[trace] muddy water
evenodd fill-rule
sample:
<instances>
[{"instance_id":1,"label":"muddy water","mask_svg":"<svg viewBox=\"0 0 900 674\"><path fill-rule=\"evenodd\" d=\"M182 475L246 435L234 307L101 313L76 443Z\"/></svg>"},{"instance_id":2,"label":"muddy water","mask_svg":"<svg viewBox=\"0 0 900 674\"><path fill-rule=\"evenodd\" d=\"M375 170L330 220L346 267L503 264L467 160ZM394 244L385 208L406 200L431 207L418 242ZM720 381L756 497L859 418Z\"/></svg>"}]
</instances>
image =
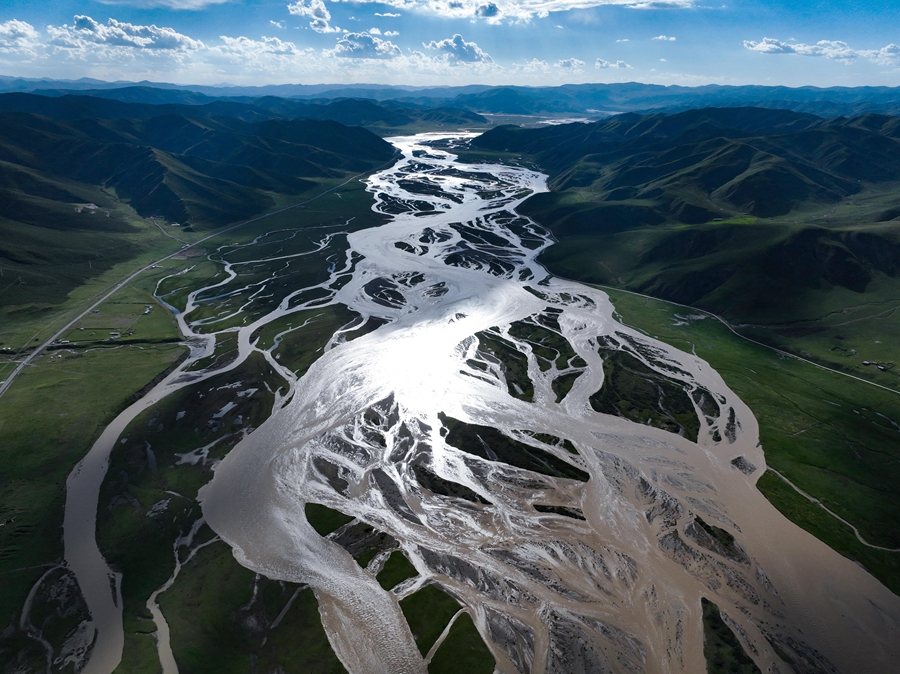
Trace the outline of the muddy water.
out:
<instances>
[{"instance_id":1,"label":"muddy water","mask_svg":"<svg viewBox=\"0 0 900 674\"><path fill-rule=\"evenodd\" d=\"M394 140L405 159L370 179L378 210L396 215L388 225L351 234L351 247L365 258L335 300L390 323L371 334L328 351L302 379L290 404L230 453L203 494L204 514L245 565L274 577L312 584L323 601L323 617L334 647L352 673L424 671L392 594L382 591L339 546L314 535L303 517L304 503L314 500L353 515L395 536L423 576L437 582L461 599L494 652L500 671L563 672L596 671L703 672L700 598L714 600L763 671L792 671L785 660L807 663L808 671L893 672L900 650L900 601L865 572L783 518L754 488L765 463L753 414L705 362L621 326L612 319L613 307L602 292L549 277L533 259L550 242L545 233L511 211L522 199L544 188L544 177L521 167L457 165L452 155L421 143L421 137ZM707 390L716 398L716 414L703 415L699 441L594 412L587 401L603 380L601 343L624 350L693 391ZM557 447L542 446L591 474L588 483L545 477L462 453L444 442L438 413L515 434L526 429L569 439L580 452L576 458ZM505 332L512 322L553 313L573 349L587 365L567 396L558 404L549 382L557 368L542 371L530 344ZM475 334L493 327L527 357L536 395L530 404L510 396L503 369L482 352ZM437 496L419 485L412 469L418 463L479 493L489 506ZM732 554L698 544L695 514L732 534L740 548ZM581 508L585 521L535 511L534 502ZM756 468L748 475L730 464L739 455Z\"/></svg>"},{"instance_id":2,"label":"muddy water","mask_svg":"<svg viewBox=\"0 0 900 674\"><path fill-rule=\"evenodd\" d=\"M891 672L900 656L900 601L868 574L783 518L753 486L766 466L753 414L705 362L620 325L604 292L547 276L534 257L552 242L544 231L512 211L526 196L545 189L545 176L520 167L458 164L451 153L424 143L439 137L392 138L405 155L395 166L369 179L377 210L395 215L389 224L349 235L350 248L364 258L333 273L349 280L330 300L389 323L348 343L339 337L301 380L293 382L293 398L227 456L202 494L204 516L244 565L271 578L308 583L316 590L324 625L335 651L352 674L423 672L427 669L398 607L399 596L385 591L336 543L318 536L305 520L304 504L315 501L346 512L396 537L424 580L435 581L462 601L491 649L500 672L704 672L700 597L713 599L762 671L791 672L787 659L804 664L802 671ZM716 400L702 412L698 443L672 433L593 411L587 399L603 385L602 359L613 349L626 351L650 368ZM467 454L445 443L439 412L466 422L493 427L573 464L590 475L588 482L549 477ZM584 363L547 365L536 354L537 345L509 334L510 325L525 319L556 327ZM490 329L526 358L533 403L510 396L509 371L490 354L476 335ZM488 505L434 494L419 484L414 470L423 468L476 492ZM239 330L241 358L258 349L250 337L259 326L295 310L286 299L278 309ZM702 540L694 516L732 533L738 546L729 552ZM85 554L78 582L94 573L94 596L101 595L105 564ZM578 455L528 437L523 431L550 434L573 442ZM553 377L578 370L579 376L560 403L552 387ZM584 520L536 510L535 503L578 508ZM86 508L95 512L97 484L85 487ZM740 456L755 469L746 474L731 464ZM101 638L90 664L101 663Z\"/></svg>"}]
</instances>

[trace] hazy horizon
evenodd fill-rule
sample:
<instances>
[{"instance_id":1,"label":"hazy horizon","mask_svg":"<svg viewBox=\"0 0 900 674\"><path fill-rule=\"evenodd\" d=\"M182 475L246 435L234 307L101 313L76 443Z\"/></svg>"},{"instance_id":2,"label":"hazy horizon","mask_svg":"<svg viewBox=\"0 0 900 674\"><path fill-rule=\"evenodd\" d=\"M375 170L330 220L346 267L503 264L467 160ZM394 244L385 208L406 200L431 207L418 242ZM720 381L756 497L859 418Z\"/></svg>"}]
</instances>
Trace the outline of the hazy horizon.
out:
<instances>
[{"instance_id":1,"label":"hazy horizon","mask_svg":"<svg viewBox=\"0 0 900 674\"><path fill-rule=\"evenodd\" d=\"M51 4L12 0L0 12L0 74L33 78L118 80L197 85L341 84L362 83L425 86L477 84L540 85L598 82L636 82L671 85L900 86L900 47L896 43L900 23L887 0L851 5L839 1L783 3L739 0L712 7L699 0L476 0L426 2L422 0L298 0L294 2L259 0L67 0Z\"/></svg>"}]
</instances>

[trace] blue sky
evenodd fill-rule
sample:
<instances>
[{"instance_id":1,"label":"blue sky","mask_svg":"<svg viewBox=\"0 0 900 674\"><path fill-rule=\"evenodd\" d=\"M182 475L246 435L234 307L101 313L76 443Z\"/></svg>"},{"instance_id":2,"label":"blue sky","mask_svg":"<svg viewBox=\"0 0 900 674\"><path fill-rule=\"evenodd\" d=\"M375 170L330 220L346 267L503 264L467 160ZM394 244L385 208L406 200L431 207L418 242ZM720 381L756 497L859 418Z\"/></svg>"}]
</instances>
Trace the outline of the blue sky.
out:
<instances>
[{"instance_id":1,"label":"blue sky","mask_svg":"<svg viewBox=\"0 0 900 674\"><path fill-rule=\"evenodd\" d=\"M32 77L120 79L205 84L329 83L442 84L548 84L631 81L665 84L765 84L833 86L900 85L900 15L896 0L800 0L793 2L765 2L758 0L439 0L280 0L60 0L52 1L1 0L0 5L0 74Z\"/></svg>"}]
</instances>

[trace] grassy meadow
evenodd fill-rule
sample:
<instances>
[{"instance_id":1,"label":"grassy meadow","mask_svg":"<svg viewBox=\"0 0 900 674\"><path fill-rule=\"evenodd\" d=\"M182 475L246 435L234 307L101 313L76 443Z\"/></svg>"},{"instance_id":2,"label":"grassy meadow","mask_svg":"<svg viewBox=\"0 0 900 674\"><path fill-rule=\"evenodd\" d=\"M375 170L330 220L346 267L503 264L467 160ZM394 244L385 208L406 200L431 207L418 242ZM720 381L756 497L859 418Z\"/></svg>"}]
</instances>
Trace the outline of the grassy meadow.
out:
<instances>
[{"instance_id":1,"label":"grassy meadow","mask_svg":"<svg viewBox=\"0 0 900 674\"><path fill-rule=\"evenodd\" d=\"M712 365L756 415L767 462L801 489L856 526L867 542L881 547L900 548L900 533L896 525L896 514L900 509L900 432L893 424L900 420L900 395L806 363L737 337L715 318L666 302L606 287L621 322L683 350L696 353ZM846 556L859 562L894 592L900 592L900 554L876 550L860 543L846 525L798 494L770 471L757 482L760 490L786 516Z\"/></svg>"}]
</instances>

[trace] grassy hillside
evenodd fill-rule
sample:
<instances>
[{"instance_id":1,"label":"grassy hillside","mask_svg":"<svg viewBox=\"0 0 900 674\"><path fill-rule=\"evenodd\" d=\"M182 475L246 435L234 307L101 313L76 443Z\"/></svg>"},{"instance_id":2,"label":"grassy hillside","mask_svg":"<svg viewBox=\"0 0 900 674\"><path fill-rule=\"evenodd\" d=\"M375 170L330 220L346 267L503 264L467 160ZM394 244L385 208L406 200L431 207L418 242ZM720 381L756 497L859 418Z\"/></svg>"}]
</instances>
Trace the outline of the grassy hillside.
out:
<instances>
[{"instance_id":1,"label":"grassy hillside","mask_svg":"<svg viewBox=\"0 0 900 674\"><path fill-rule=\"evenodd\" d=\"M770 470L761 475L756 486L781 513L844 555L858 562L894 592L900 594L900 552L888 552L869 545L900 549L900 534L895 517L900 505L900 436L895 425L900 419L900 395L780 354L737 336L715 319L688 311L677 305L606 287L620 321L682 350L695 352L717 370L731 389L752 409L759 423L760 437L768 465L818 501L812 503ZM857 527L868 545L859 541L848 526L828 513L822 505Z\"/></svg>"},{"instance_id":2,"label":"grassy hillside","mask_svg":"<svg viewBox=\"0 0 900 674\"><path fill-rule=\"evenodd\" d=\"M438 105L424 107L393 102L378 103L364 98L340 97L333 100L302 101L274 96L215 98L192 92L165 90L137 86L105 90L68 91L64 90L43 90L37 93L0 93L0 111L35 113L66 121L81 119L146 119L164 116L186 116L194 118L226 117L248 122L257 122L275 119L310 119L335 121L350 126L361 126L383 135L433 130L437 128L482 127L489 126L486 118L472 111Z\"/></svg>"},{"instance_id":3,"label":"grassy hillside","mask_svg":"<svg viewBox=\"0 0 900 674\"><path fill-rule=\"evenodd\" d=\"M201 106L149 106L85 97L51 98L18 94L0 97L0 109L27 102L32 112L0 112L0 307L59 305L72 290L121 263L135 258L159 242L148 241L148 230L157 234L150 239L169 240L165 250L197 238L191 230L206 230L237 222L300 200L354 174L367 172L392 160L395 148L368 131L327 120L264 119L250 123L234 117L172 115L171 108L194 110ZM141 113L134 118L111 118L112 114Z\"/></svg>"},{"instance_id":4,"label":"grassy hillside","mask_svg":"<svg viewBox=\"0 0 900 674\"><path fill-rule=\"evenodd\" d=\"M58 657L75 626L86 617L86 609L65 567L56 568L63 555L61 533L66 477L113 417L147 390L148 384L187 353L170 312L157 303L153 292L165 293L167 301L182 308L188 291L205 285L221 266L205 258L212 250L237 261L252 256L295 255L287 266L282 258L263 265L237 265L239 287L279 273L281 281L246 306L244 316L258 316L276 306L293 290L328 279L330 261L346 255L347 237L336 236L326 248L311 254L324 234L376 226L385 220L371 210L371 196L360 181L353 180L300 208L282 211L242 227L214 235L199 256L178 255L145 272L73 326L60 343L37 358L0 400L0 524L0 578L0 663L13 662L23 671L43 671L48 651L19 625L26 596L39 584L29 619ZM218 392L211 396L202 382L156 404L132 424L117 447L102 490L97 536L103 553L128 578L122 585L126 640L121 672L160 672L155 633L146 608L147 597L174 572L173 544L199 517L196 490L211 478L214 462L273 411L274 393L285 383L258 355L212 382ZM211 542L212 532L204 527L195 538L195 557L181 547L183 566L173 586L158 597L170 625L172 647L182 671L248 671L253 663L267 671L342 672L321 625L317 602L309 589L259 578L239 565L225 544ZM336 330L359 316L342 307L319 307L303 315L304 327L283 334L289 325L271 325L259 335L268 348L279 332L280 345L273 355L299 375L307 369ZM195 365L194 371L223 364L234 356L233 332L218 335L216 355ZM96 292L95 285L122 276L123 263L75 290L59 311ZM199 311L217 312L232 300L222 296L205 298ZM211 443L211 452L198 461L180 461L178 455ZM17 314L0 314L0 340L16 327ZM0 351L0 380L14 361ZM240 404L224 415L216 415L232 397ZM243 247L270 232L279 233L247 250ZM241 385L248 393L235 395Z\"/></svg>"},{"instance_id":5,"label":"grassy hillside","mask_svg":"<svg viewBox=\"0 0 900 674\"><path fill-rule=\"evenodd\" d=\"M571 278L626 289L681 303L676 305L608 289L621 320L708 360L757 415L768 465L817 500L811 501L770 471L761 476L758 487L787 517L865 567L896 592L900 586L900 555L862 544L850 528L823 509L822 504L858 528L867 543L892 549L898 547L896 458L900 452L897 426L900 381L896 335L900 325L900 119L874 116L827 120L780 110L696 110L676 115L622 115L605 122L527 130L502 126L472 142L472 157L490 155L534 163L550 174L550 192L532 197L519 209L550 229L559 240L540 257L552 272ZM763 347L769 344L838 371L830 372ZM724 325L690 307L716 312L729 323Z\"/></svg>"},{"instance_id":6,"label":"grassy hillside","mask_svg":"<svg viewBox=\"0 0 900 674\"><path fill-rule=\"evenodd\" d=\"M472 141L473 151L505 154L512 152L548 171L550 192L533 196L519 210L551 229L560 242L546 251L541 260L560 275L629 289L713 311L755 337L897 386L885 348L900 293L900 118L870 115L854 119L824 119L788 111L749 108L695 110L674 115L623 115L593 124L574 124L541 129L497 128ZM878 361L873 367L863 365L863 360Z\"/></svg>"}]
</instances>

